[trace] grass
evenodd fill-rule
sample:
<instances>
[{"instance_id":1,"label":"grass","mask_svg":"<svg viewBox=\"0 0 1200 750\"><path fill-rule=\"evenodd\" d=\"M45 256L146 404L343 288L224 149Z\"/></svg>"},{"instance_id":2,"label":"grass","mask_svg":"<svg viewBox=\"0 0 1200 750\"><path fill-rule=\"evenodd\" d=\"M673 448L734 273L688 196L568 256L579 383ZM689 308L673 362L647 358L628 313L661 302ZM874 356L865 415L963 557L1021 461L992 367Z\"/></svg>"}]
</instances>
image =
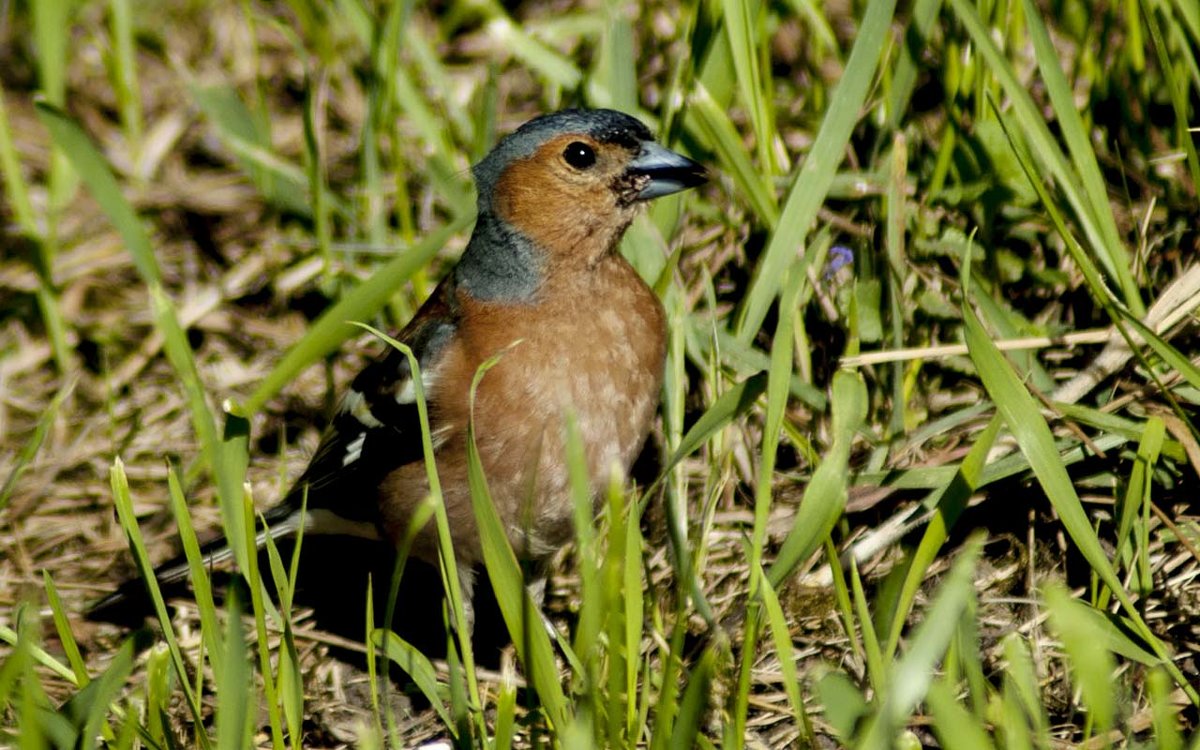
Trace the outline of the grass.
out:
<instances>
[{"instance_id":1,"label":"grass","mask_svg":"<svg viewBox=\"0 0 1200 750\"><path fill-rule=\"evenodd\" d=\"M0 744L22 747L410 746L443 737L460 747L1199 747L1200 539L1194 497L1200 485L1197 228L1200 15L1187 0L1140 0L1099 6L1079 0L776 2L526 3L163 3L16 3L0 7L0 238L0 417ZM438 524L444 546L432 593L412 594L406 543L367 579L329 577L330 555L315 538L253 554L244 531L299 473L338 392L423 300L463 246L473 216L468 167L501 135L536 113L572 105L613 106L638 114L670 145L715 168L709 187L653 204L620 248L662 297L672 327L660 418L630 485L613 484L594 518L579 460L574 463L577 541L557 559L542 620L487 499L487 479L473 458L472 486L495 610L482 638L468 639L445 515L435 491L418 521ZM152 632L84 622L86 604L181 545L190 558L194 593L155 592ZM236 543L241 579L221 587L199 561L196 541L220 526ZM370 556L361 544L336 553L345 564Z\"/></svg>"}]
</instances>

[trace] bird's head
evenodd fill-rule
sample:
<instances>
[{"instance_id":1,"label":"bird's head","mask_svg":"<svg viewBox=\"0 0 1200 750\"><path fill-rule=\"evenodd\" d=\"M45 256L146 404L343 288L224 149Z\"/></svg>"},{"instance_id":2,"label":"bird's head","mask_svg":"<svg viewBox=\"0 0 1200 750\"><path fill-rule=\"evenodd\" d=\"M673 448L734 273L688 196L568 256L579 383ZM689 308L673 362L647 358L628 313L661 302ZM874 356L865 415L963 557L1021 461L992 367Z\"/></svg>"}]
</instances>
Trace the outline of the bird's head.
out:
<instances>
[{"instance_id":1,"label":"bird's head","mask_svg":"<svg viewBox=\"0 0 1200 750\"><path fill-rule=\"evenodd\" d=\"M506 137L473 169L479 191L479 214L494 217L524 235L541 249L559 256L594 257L613 248L643 202L700 185L708 179L705 167L658 144L647 127L634 117L612 110L568 110L534 118Z\"/></svg>"}]
</instances>

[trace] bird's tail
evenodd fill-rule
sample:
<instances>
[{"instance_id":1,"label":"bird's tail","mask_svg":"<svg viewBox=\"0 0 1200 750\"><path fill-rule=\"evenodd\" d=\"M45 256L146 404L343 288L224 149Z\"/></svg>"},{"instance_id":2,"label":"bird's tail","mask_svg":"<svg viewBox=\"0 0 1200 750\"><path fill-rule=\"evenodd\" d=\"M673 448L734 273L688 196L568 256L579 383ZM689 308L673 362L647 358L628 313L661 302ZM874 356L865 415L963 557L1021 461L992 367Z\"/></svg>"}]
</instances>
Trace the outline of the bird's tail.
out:
<instances>
[{"instance_id":1,"label":"bird's tail","mask_svg":"<svg viewBox=\"0 0 1200 750\"><path fill-rule=\"evenodd\" d=\"M153 612L153 603L148 587L140 576L123 582L116 591L93 604L86 612L87 620L134 625ZM300 508L282 504L267 511L262 518L255 539L255 548L261 551L268 539L277 540L295 533L299 527L301 517ZM182 553L154 568L153 575L164 596L179 593L190 577L190 568L186 555ZM224 534L200 546L200 555L205 568L212 569L234 557L234 551ZM313 525L306 522L306 528Z\"/></svg>"}]
</instances>

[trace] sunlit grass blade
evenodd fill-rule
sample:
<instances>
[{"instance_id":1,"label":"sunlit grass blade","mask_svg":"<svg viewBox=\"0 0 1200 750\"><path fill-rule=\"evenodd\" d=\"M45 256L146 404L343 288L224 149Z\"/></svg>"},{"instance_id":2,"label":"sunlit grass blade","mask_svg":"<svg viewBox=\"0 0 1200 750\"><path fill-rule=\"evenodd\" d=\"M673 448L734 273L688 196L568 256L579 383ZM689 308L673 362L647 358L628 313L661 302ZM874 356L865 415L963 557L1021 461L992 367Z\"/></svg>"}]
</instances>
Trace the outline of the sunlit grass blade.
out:
<instances>
[{"instance_id":1,"label":"sunlit grass blade","mask_svg":"<svg viewBox=\"0 0 1200 750\"><path fill-rule=\"evenodd\" d=\"M1183 746L1183 741L1178 728L1179 721L1177 712L1172 703L1170 694L1171 686L1171 679L1161 668L1150 671L1147 679L1153 720L1154 734L1158 750L1180 750Z\"/></svg>"},{"instance_id":2,"label":"sunlit grass blade","mask_svg":"<svg viewBox=\"0 0 1200 750\"><path fill-rule=\"evenodd\" d=\"M272 669L270 645L266 622L269 613L276 622L282 622L282 617L264 595L266 590L259 563L259 550L255 535L252 530L244 542L244 564L242 571L248 591L254 623L259 664L259 672L263 686L263 702L267 711L273 744L277 748L283 748L283 723L279 698L277 673ZM248 482L244 487L241 506L243 528L249 530L256 529L254 500ZM227 663L230 645L226 644L227 651L226 676L238 668ZM230 607L233 612L239 607L241 603L236 603ZM231 595L238 590L236 586L231 589Z\"/></svg>"},{"instance_id":3,"label":"sunlit grass blade","mask_svg":"<svg viewBox=\"0 0 1200 750\"><path fill-rule=\"evenodd\" d=\"M990 740L987 731L975 717L963 707L951 688L943 681L939 680L931 684L925 697L934 720L931 728L945 747L961 748L965 750L991 750L994 746Z\"/></svg>"},{"instance_id":4,"label":"sunlit grass blade","mask_svg":"<svg viewBox=\"0 0 1200 750\"><path fill-rule=\"evenodd\" d=\"M1055 447L1053 438L1032 397L1026 390L984 329L968 304L963 305L967 344L985 387L1028 461L1043 490L1056 510L1065 530L1099 579L1112 590L1135 625L1137 631L1152 647L1193 702L1200 704L1200 696L1168 657L1162 644L1143 621L1139 611L1118 579L1093 529Z\"/></svg>"},{"instance_id":5,"label":"sunlit grass blade","mask_svg":"<svg viewBox=\"0 0 1200 750\"><path fill-rule=\"evenodd\" d=\"M869 683L876 695L886 693L889 677L876 630L857 563L852 557L849 562L849 579L855 618L857 622L862 644L861 649L866 666ZM852 638L854 631L849 631Z\"/></svg>"},{"instance_id":6,"label":"sunlit grass blade","mask_svg":"<svg viewBox=\"0 0 1200 750\"><path fill-rule=\"evenodd\" d=\"M702 83L697 83L691 97L685 120L699 136L713 148L725 173L730 177L761 223L768 228L773 228L779 223L779 211L773 183L756 168L728 114L714 98Z\"/></svg>"},{"instance_id":7,"label":"sunlit grass blade","mask_svg":"<svg viewBox=\"0 0 1200 750\"><path fill-rule=\"evenodd\" d=\"M1067 664L1072 673L1072 684L1081 691L1084 706L1100 732L1106 731L1113 725L1115 710L1112 679L1117 665L1108 649L1096 647L1107 640L1105 630L1098 621L1089 615L1087 606L1073 599L1062 586L1050 586L1044 592L1043 599L1049 615L1050 623L1065 651Z\"/></svg>"},{"instance_id":8,"label":"sunlit grass blade","mask_svg":"<svg viewBox=\"0 0 1200 750\"><path fill-rule=\"evenodd\" d=\"M43 570L43 578L48 604L52 614L56 632L67 660L75 677L75 684L80 687L86 686L90 679L76 640L72 631L67 614L49 571Z\"/></svg>"},{"instance_id":9,"label":"sunlit grass blade","mask_svg":"<svg viewBox=\"0 0 1200 750\"><path fill-rule=\"evenodd\" d=\"M250 416L256 413L303 369L331 353L356 331L348 322L367 320L373 317L409 277L423 267L446 243L451 237L461 231L474 219L470 216L463 216L429 235L415 246L400 253L361 284L348 292L311 325L303 338L291 347L245 402L235 408L239 414Z\"/></svg>"},{"instance_id":10,"label":"sunlit grass blade","mask_svg":"<svg viewBox=\"0 0 1200 750\"><path fill-rule=\"evenodd\" d=\"M868 91L878 69L896 5L895 0L869 0L842 78L830 98L830 106L823 119L811 149L793 181L778 223L756 268L739 317L737 337L745 343L760 330L770 305L779 291L783 272L805 244L805 239L832 182L864 105Z\"/></svg>"},{"instance_id":11,"label":"sunlit grass blade","mask_svg":"<svg viewBox=\"0 0 1200 750\"><path fill-rule=\"evenodd\" d=\"M1116 280L1125 303L1140 316L1145 309L1137 286L1132 279L1128 259L1121 244L1100 225L1084 192L1078 185L1079 178L1056 143L1043 117L1025 85L1018 78L1014 70L995 43L975 6L964 0L950 0L950 5L1009 99L1022 134L1029 142L1040 164L1054 179L1056 185L1070 204L1091 246L1109 274Z\"/></svg>"},{"instance_id":12,"label":"sunlit grass blade","mask_svg":"<svg viewBox=\"0 0 1200 750\"><path fill-rule=\"evenodd\" d=\"M277 546L269 535L265 541L271 576L279 601L278 615L279 619L278 625L282 631L276 658L277 669L276 688L284 724L281 728L285 729L292 748L301 748L302 723L304 716L304 687L299 655L297 650L291 610L295 581L285 568ZM298 535L296 546L301 546ZM293 557L293 561L298 560L298 555ZM299 526L303 530L303 520Z\"/></svg>"},{"instance_id":13,"label":"sunlit grass blade","mask_svg":"<svg viewBox=\"0 0 1200 750\"><path fill-rule=\"evenodd\" d=\"M967 543L939 588L929 609L909 639L906 652L893 668L886 692L878 698L880 706L878 714L865 732L860 747L870 749L890 748L892 737L911 712L924 697L932 681L935 667L945 652L958 628L958 623L975 593L973 582L974 569L983 548L983 535L976 535Z\"/></svg>"},{"instance_id":14,"label":"sunlit grass blade","mask_svg":"<svg viewBox=\"0 0 1200 750\"><path fill-rule=\"evenodd\" d=\"M188 671L163 596L153 573L153 568L138 526L128 482L122 461L116 458L110 471L114 503L122 527L125 532L139 572L148 589L153 606L171 655L171 660L184 694L185 702L197 726L203 726L203 715L198 700L187 679ZM201 730L195 735L200 746L206 750L210 747L207 735Z\"/></svg>"},{"instance_id":15,"label":"sunlit grass blade","mask_svg":"<svg viewBox=\"0 0 1200 750\"><path fill-rule=\"evenodd\" d=\"M760 17L765 11L760 4L745 2L741 0L724 0L722 4L724 27L734 64L734 69L741 98L749 113L755 136L759 168L767 178L773 177L778 171L773 149L775 137L774 119L771 99L766 95L771 89L762 81L769 71L760 67L759 47L764 43Z\"/></svg>"},{"instance_id":16,"label":"sunlit grass blade","mask_svg":"<svg viewBox=\"0 0 1200 750\"><path fill-rule=\"evenodd\" d=\"M473 603L465 598L474 592L464 590L468 580L458 566L454 545L435 460L428 411L419 361L409 346L365 324L355 323L405 355L409 363L420 427L423 453L437 533L440 572L448 611L448 659L451 669L450 684L451 698L450 715L452 726L467 729L466 719L472 720L476 732L481 736L485 731L482 703L476 673L470 626L466 613ZM472 387L471 400L473 404L474 391ZM470 468L470 452L467 463Z\"/></svg>"},{"instance_id":17,"label":"sunlit grass blade","mask_svg":"<svg viewBox=\"0 0 1200 750\"><path fill-rule=\"evenodd\" d=\"M793 333L798 311L797 301L801 287L806 280L797 263L793 263L780 300L779 320L772 338L767 388L767 397L754 502L754 525L750 542L750 570L756 574L761 570L761 562L766 540L766 526L770 511L775 477L776 456L783 425L793 364L794 340ZM757 577L751 577L749 596L756 596L759 583Z\"/></svg>"},{"instance_id":18,"label":"sunlit grass blade","mask_svg":"<svg viewBox=\"0 0 1200 750\"><path fill-rule=\"evenodd\" d=\"M227 629L224 640L226 650L222 658L226 666L223 678L217 686L217 705L215 715L217 748L251 747L252 722L256 717L256 700L251 703L251 690L253 674L249 667L242 623L242 607L238 588L234 587L230 591L226 604L227 618Z\"/></svg>"},{"instance_id":19,"label":"sunlit grass blade","mask_svg":"<svg viewBox=\"0 0 1200 750\"><path fill-rule=\"evenodd\" d=\"M844 507L847 491L850 449L856 433L866 417L868 404L866 386L858 375L842 370L834 375L832 407L833 411L832 444L814 473L792 527L767 573L768 578L773 586L778 587L797 565L813 553L829 533Z\"/></svg>"},{"instance_id":20,"label":"sunlit grass blade","mask_svg":"<svg viewBox=\"0 0 1200 750\"><path fill-rule=\"evenodd\" d=\"M485 566L504 620L532 686L552 726L561 729L567 725L567 705L550 639L542 623L542 617L525 586L521 570L491 498L475 439L474 420L472 416L468 432L468 477L470 482L472 505L479 531ZM477 371L471 387L472 415L476 390L481 379L503 356L502 352L484 362Z\"/></svg>"},{"instance_id":21,"label":"sunlit grass blade","mask_svg":"<svg viewBox=\"0 0 1200 750\"><path fill-rule=\"evenodd\" d=\"M800 679L796 664L791 632L785 615L774 589L760 570L759 575L762 581L760 592L773 642L778 656L786 693L799 731L801 742L811 747L814 741L813 730L807 713L800 689Z\"/></svg>"},{"instance_id":22,"label":"sunlit grass blade","mask_svg":"<svg viewBox=\"0 0 1200 750\"><path fill-rule=\"evenodd\" d=\"M1002 649L1006 664L1003 680L1006 707L1013 715L1008 718L1008 726L1018 726L1022 729L1011 736L1019 737L1027 744L1036 737L1047 737L1049 729L1049 721L1045 707L1040 699L1038 672L1026 640L1016 633L1005 636L1002 642Z\"/></svg>"},{"instance_id":23,"label":"sunlit grass blade","mask_svg":"<svg viewBox=\"0 0 1200 750\"><path fill-rule=\"evenodd\" d=\"M376 647L382 648L387 658L396 664L407 674L441 719L445 728L452 733L456 731L454 723L444 702L437 680L437 673L432 663L418 650L393 632L377 629L372 636L372 641Z\"/></svg>"},{"instance_id":24,"label":"sunlit grass blade","mask_svg":"<svg viewBox=\"0 0 1200 750\"><path fill-rule=\"evenodd\" d=\"M511 659L505 659L501 665L501 675L496 702L496 712L492 750L511 750L515 733L515 728L517 693L515 673Z\"/></svg>"},{"instance_id":25,"label":"sunlit grass blade","mask_svg":"<svg viewBox=\"0 0 1200 750\"><path fill-rule=\"evenodd\" d=\"M1159 458L1166 431L1165 424L1159 416L1151 416L1147 421L1137 452L1136 460L1130 474L1124 495L1118 499L1116 511L1117 530L1114 540L1118 550L1118 561L1122 560L1122 550L1130 555L1124 558L1129 568L1134 568L1131 556L1136 553L1139 557L1149 553L1144 547L1138 550L1137 537L1130 535L1136 521L1151 501L1152 474ZM1144 582L1139 588L1145 589L1150 582ZM1100 603L1107 601L1107 596Z\"/></svg>"}]
</instances>

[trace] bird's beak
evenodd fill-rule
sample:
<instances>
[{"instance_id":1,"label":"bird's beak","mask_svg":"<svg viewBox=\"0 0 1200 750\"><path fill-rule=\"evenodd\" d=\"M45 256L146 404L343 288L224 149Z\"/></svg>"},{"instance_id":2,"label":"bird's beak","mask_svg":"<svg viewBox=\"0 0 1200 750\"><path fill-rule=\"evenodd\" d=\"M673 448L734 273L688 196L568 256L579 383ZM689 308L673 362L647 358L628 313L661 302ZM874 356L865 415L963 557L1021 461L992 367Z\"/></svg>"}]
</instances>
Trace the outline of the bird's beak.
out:
<instances>
[{"instance_id":1,"label":"bird's beak","mask_svg":"<svg viewBox=\"0 0 1200 750\"><path fill-rule=\"evenodd\" d=\"M679 192L705 183L708 179L707 170L700 164L682 155L668 149L652 141L644 141L641 145L641 150L627 168L631 175L649 177L637 195L637 200L644 201Z\"/></svg>"}]
</instances>

